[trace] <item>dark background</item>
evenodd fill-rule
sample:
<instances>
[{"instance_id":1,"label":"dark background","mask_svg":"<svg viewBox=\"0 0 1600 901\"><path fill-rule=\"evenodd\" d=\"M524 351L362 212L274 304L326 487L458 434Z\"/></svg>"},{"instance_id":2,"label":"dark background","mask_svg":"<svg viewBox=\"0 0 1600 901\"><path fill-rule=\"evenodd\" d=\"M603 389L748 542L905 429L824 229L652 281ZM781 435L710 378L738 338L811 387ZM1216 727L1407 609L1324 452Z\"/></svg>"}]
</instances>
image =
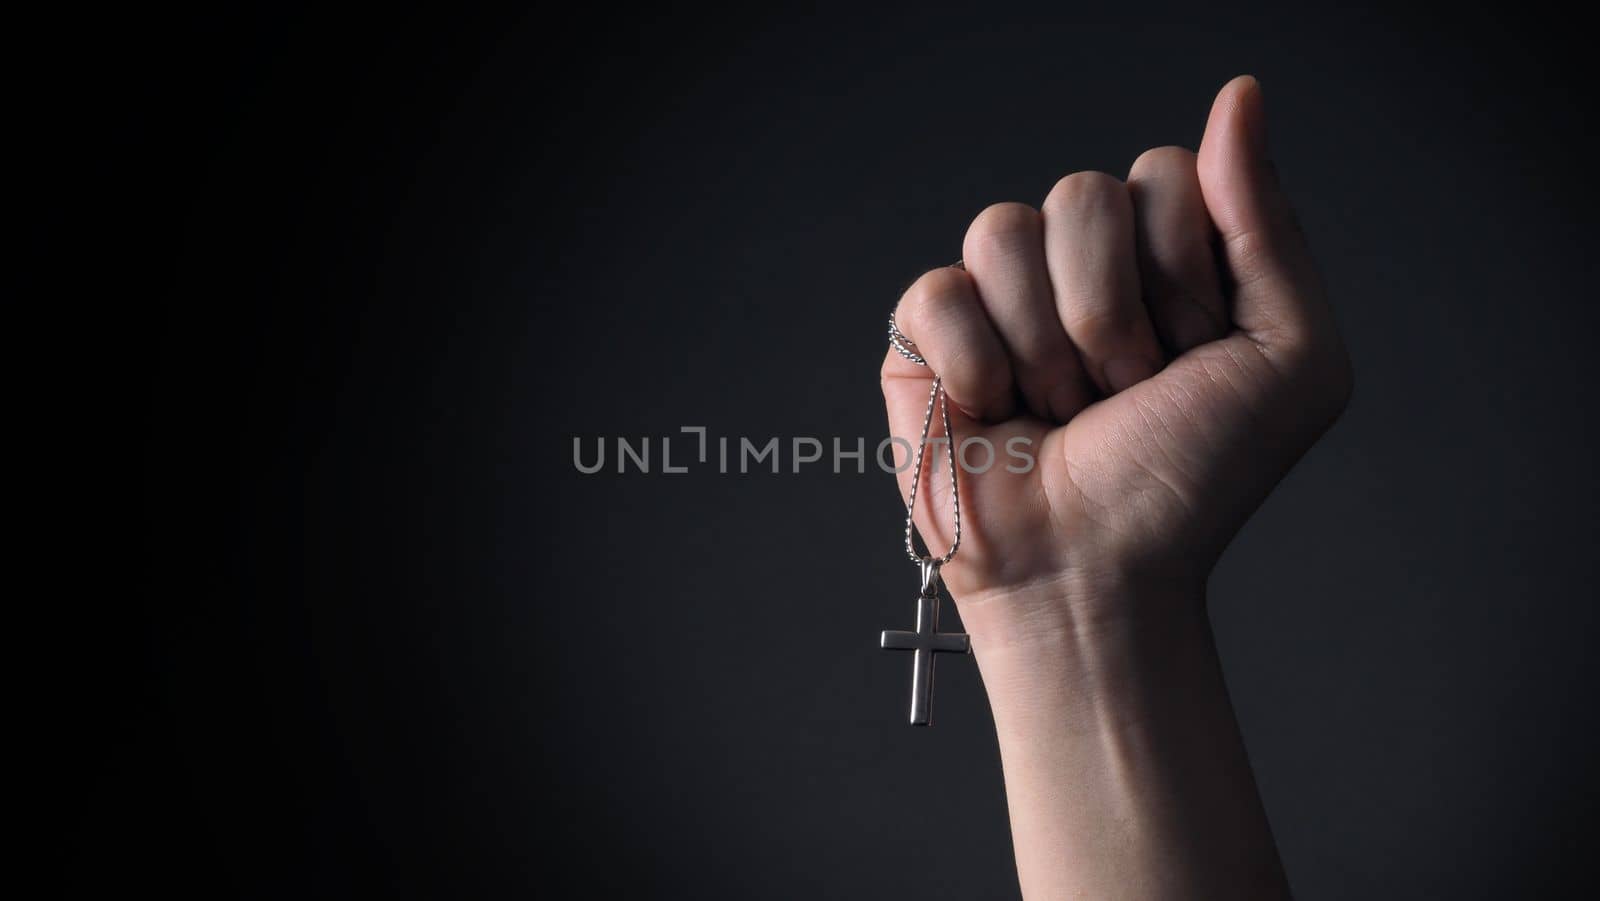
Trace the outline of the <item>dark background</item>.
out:
<instances>
[{"instance_id":1,"label":"dark background","mask_svg":"<svg viewBox=\"0 0 1600 901\"><path fill-rule=\"evenodd\" d=\"M569 884L566 896L737 898L990 898L1016 895L995 740L974 666L945 661L934 730L904 726L908 661L875 650L877 630L908 625L915 574L898 549L901 510L883 473L579 475L572 438L664 436L700 424L716 436L881 438L882 316L916 273L954 258L969 219L995 200L1037 201L1067 171L1125 169L1145 147L1197 143L1214 90L1240 71L1263 80L1275 154L1324 266L1359 373L1354 406L1237 539L1212 580L1213 617L1239 715L1289 874L1300 898L1499 898L1549 894L1592 868L1582 834L1596 804L1591 348L1597 328L1588 51L1570 25L1525 8L1436 18L1345 9L1281 11L1059 4L1024 11L987 5L830 10L454 12L147 14L59 23L50 63L28 83L64 177L44 233L80 235L59 277L68 316L118 348L98 386L107 424L81 460L116 461L73 546L107 544L123 590L69 609L45 696L59 881L73 894L145 886L173 895L514 897Z\"/></svg>"}]
</instances>

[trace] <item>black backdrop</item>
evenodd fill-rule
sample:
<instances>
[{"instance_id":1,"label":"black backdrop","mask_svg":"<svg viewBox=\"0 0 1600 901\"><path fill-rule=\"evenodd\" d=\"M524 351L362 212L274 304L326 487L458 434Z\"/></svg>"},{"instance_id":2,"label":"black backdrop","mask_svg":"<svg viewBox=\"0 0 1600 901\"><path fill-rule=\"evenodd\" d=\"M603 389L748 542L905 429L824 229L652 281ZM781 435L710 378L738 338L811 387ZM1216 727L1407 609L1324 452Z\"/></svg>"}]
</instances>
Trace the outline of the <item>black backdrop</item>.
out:
<instances>
[{"instance_id":1,"label":"black backdrop","mask_svg":"<svg viewBox=\"0 0 1600 901\"><path fill-rule=\"evenodd\" d=\"M1589 347L1596 331L1587 67L1576 36L1554 19L1456 9L1447 20L1339 8L1289 13L1060 4L1036 9L643 12L330 14L326 9L77 21L44 79L77 99L42 105L52 124L82 135L59 152L95 189L57 209L47 225L88 227L78 276L119 285L103 327L131 352L103 389L131 415L104 441L141 459L130 554L144 590L75 623L70 655L51 680L57 763L63 882L81 894L111 884L201 895L512 897L568 883L570 896L737 898L984 898L1016 895L997 756L976 668L945 661L935 729L903 726L907 662L875 650L876 631L911 615L893 480L878 472L579 474L571 441L674 435L685 425L732 437L881 438L882 316L912 276L956 257L967 221L991 201L1039 201L1058 176L1080 168L1123 172L1145 147L1197 141L1211 95L1239 71L1262 78L1277 158L1326 269L1359 374L1352 410L1242 533L1212 580L1213 615L1241 722L1292 882L1301 898L1524 897L1588 870L1580 833L1596 796Z\"/></svg>"}]
</instances>

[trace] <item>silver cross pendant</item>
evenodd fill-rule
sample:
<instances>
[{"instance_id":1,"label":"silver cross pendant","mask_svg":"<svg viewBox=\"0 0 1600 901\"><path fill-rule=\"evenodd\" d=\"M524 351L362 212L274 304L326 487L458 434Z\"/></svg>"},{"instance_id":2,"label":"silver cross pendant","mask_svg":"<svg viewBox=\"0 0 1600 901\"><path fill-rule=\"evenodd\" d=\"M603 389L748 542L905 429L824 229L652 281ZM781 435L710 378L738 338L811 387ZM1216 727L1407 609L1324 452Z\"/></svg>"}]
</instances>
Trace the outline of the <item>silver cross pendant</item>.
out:
<instances>
[{"instance_id":1,"label":"silver cross pendant","mask_svg":"<svg viewBox=\"0 0 1600 901\"><path fill-rule=\"evenodd\" d=\"M918 599L916 631L886 630L882 632L881 645L883 649L914 651L910 723L917 726L931 725L931 705L934 668L934 654L941 652L970 654L970 637L964 633L940 633L937 629L940 578L938 562L924 559L922 563L922 586Z\"/></svg>"}]
</instances>

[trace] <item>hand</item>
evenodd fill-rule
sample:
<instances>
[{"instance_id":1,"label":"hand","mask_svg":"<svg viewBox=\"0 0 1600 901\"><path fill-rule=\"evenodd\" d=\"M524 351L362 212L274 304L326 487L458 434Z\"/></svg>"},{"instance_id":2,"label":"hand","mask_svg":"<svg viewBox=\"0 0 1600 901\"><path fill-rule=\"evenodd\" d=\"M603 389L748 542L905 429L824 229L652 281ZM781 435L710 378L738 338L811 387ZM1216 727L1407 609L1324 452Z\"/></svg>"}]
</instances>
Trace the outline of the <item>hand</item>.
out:
<instances>
[{"instance_id":1,"label":"hand","mask_svg":"<svg viewBox=\"0 0 1600 901\"><path fill-rule=\"evenodd\" d=\"M1180 148L1153 149L1136 160L1126 183L1096 172L1062 178L1038 211L1016 203L990 207L973 222L964 244L965 271L951 267L924 274L901 299L896 321L932 367L920 367L890 351L882 373L892 435L918 437L933 372L944 377L957 444L983 437L997 450L996 464L981 474L962 473L963 544L943 574L967 627L991 702L1004 769L1021 888L1028 898L1283 898L1289 892L1233 717L1204 611L1204 582L1218 555L1250 512L1343 409L1352 385L1349 366L1304 240L1267 160L1261 89L1246 76L1224 86L1214 104L1198 156ZM949 480L942 476L922 479L916 523L937 555L951 539ZM1006 471L1008 441L1030 440L1036 465L1025 475ZM980 469L988 460L980 445L966 459Z\"/></svg>"},{"instance_id":2,"label":"hand","mask_svg":"<svg viewBox=\"0 0 1600 901\"><path fill-rule=\"evenodd\" d=\"M892 435L917 441L933 373L944 378L957 444L981 436L995 449L995 464L986 473L961 473L963 544L943 575L977 640L974 609L991 598L1017 608L1036 596L1049 606L1131 596L1202 596L1203 582L1226 543L1282 476L1342 411L1352 386L1349 365L1308 249L1268 158L1260 87L1244 76L1226 85L1215 100L1198 155L1174 146L1147 151L1134 162L1126 182L1087 171L1061 178L1038 211L1023 204L998 204L983 211L968 229L963 248L966 271L952 267L929 271L913 284L897 307L897 322L929 362L922 368L890 350L881 372ZM948 545L952 531L948 478L924 473L915 521L934 555ZM1007 440L1028 438L1037 465L1026 475L1005 471ZM1068 612L1011 608L1034 623ZM988 453L974 445L965 459L982 468ZM899 476L902 496L910 489L910 467ZM1127 592L1129 584L1160 590Z\"/></svg>"}]
</instances>

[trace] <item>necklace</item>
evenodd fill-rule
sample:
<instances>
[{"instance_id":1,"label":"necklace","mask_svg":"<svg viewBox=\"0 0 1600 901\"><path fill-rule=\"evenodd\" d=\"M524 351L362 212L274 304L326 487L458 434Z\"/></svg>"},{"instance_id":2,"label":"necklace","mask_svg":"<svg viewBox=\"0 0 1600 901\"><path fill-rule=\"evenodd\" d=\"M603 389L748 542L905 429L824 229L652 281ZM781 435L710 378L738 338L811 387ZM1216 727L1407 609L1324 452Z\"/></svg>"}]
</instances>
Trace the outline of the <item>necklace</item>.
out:
<instances>
[{"instance_id":1,"label":"necklace","mask_svg":"<svg viewBox=\"0 0 1600 901\"><path fill-rule=\"evenodd\" d=\"M930 726L935 653L970 653L970 639L965 633L942 633L937 630L941 583L940 568L952 560L960 545L962 529L957 476L957 453L948 413L948 399L938 374L933 379L914 463L904 530L906 554L921 567L921 587L918 595L915 631L886 630L881 633L881 648L914 651L909 723L920 726ZM944 554L937 557L918 552L916 545L919 538L913 516L928 439L936 406L939 411L946 440L946 453L949 466L954 525L951 544ZM902 333L891 314L889 321L889 340L895 350L911 362L924 366L928 365L913 343Z\"/></svg>"}]
</instances>

